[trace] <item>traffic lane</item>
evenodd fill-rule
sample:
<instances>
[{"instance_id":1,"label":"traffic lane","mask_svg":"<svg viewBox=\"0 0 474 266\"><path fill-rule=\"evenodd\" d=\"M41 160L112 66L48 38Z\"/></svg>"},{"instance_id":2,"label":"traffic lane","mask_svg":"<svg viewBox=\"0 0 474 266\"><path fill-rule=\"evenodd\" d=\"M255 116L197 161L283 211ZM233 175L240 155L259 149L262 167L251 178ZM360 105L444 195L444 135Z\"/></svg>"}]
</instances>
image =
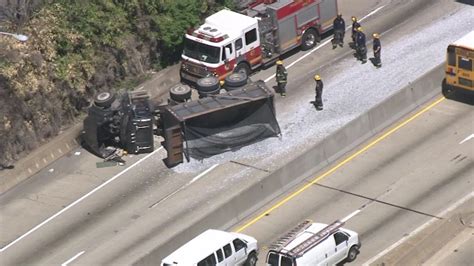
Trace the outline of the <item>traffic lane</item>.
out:
<instances>
[{"instance_id":1,"label":"traffic lane","mask_svg":"<svg viewBox=\"0 0 474 266\"><path fill-rule=\"evenodd\" d=\"M458 144L472 132L472 117L474 113L471 106L449 101L443 101L437 106L402 128L314 185L251 225L241 232L254 236L259 240L262 251L259 257L260 262L264 261L267 247L283 233L289 230L302 220L308 218L314 221L329 223L345 216L375 198L380 202L371 203L359 214L347 222L346 227L360 233L363 245L357 263L366 261L423 223L432 218L448 205L472 191L473 173L474 169L472 147ZM455 163L451 160L459 154L465 154L466 158ZM270 204L255 214L258 215L274 205ZM283 197L273 203L278 203Z\"/></svg>"},{"instance_id":2,"label":"traffic lane","mask_svg":"<svg viewBox=\"0 0 474 266\"><path fill-rule=\"evenodd\" d=\"M170 170L160 164L156 164L156 160L162 160L161 153L150 154L150 160L145 160L138 167L119 176L112 182L108 183L99 190L85 198L81 198L73 202L74 206L65 208L51 216L47 217L46 223L37 224L33 231L22 231L21 234L28 234L23 238L15 238L15 244L3 246L0 255L0 259L5 265L34 264L47 254L61 254L49 252L57 248L65 251L66 244L76 237L84 240L82 231L94 225L103 228L96 234L106 236L109 234L113 234L148 210L149 206L181 187L193 177L188 174L176 175ZM89 245L97 243L99 238L95 236L88 239ZM14 230L14 227L9 229Z\"/></svg>"},{"instance_id":3,"label":"traffic lane","mask_svg":"<svg viewBox=\"0 0 474 266\"><path fill-rule=\"evenodd\" d=\"M154 218L148 217L138 220L136 224L127 228L123 233L106 240L98 247L82 258L80 262L86 264L104 264L108 265L125 264L130 264L148 265L155 264L185 242L189 241L190 234L177 239L176 234L185 230L191 225L202 224L214 209L224 204L228 204L229 200L244 191L253 182L264 177L267 173L263 171L254 171L243 165L232 163L226 163L215 168L189 186L175 194L167 200L154 208L152 212L156 214ZM237 214L233 213L233 210L229 210L229 216L213 216L210 224L205 224L211 228L218 228L222 226L222 221L235 223L226 219L236 219ZM240 176L234 174L239 172ZM202 232L191 232L197 234Z\"/></svg>"},{"instance_id":4,"label":"traffic lane","mask_svg":"<svg viewBox=\"0 0 474 266\"><path fill-rule=\"evenodd\" d=\"M73 212L65 214L68 221L79 220L75 225L66 224L64 230L60 224L41 232L43 234L49 234L57 236L43 238L44 248L19 246L23 253L32 254L32 256L18 256L5 261L9 265L22 265L26 264L47 265L61 264L80 252L85 251L73 262L85 265L99 265L132 264L157 247L167 243L176 231L184 230L181 221L198 222L206 213L206 209L212 209L214 205L218 205L227 200L227 196L238 193L238 186L243 184L236 184L224 194L220 191L209 187L209 185L218 183L221 187L231 183L222 181L222 177L236 171L243 172L243 166L236 164L231 164L211 172L197 179L193 184L173 194L164 201L156 200L146 200L142 198L156 189L159 185L150 188L145 192L136 194L135 198L127 195L120 199L121 195L117 195L118 200L107 198L103 200L101 194L91 198L79 207L83 213ZM254 174L246 177L246 181L261 176ZM99 201L107 205L102 212ZM85 217L85 212L90 210L94 211ZM112 184L111 191L117 191ZM104 195L110 192L104 188Z\"/></svg>"},{"instance_id":5,"label":"traffic lane","mask_svg":"<svg viewBox=\"0 0 474 266\"><path fill-rule=\"evenodd\" d=\"M474 191L451 205L437 215L445 218L443 220L435 219L431 219L414 230L373 258L363 265L379 265L383 264L388 265L433 265L448 256L450 251L463 244L467 239L472 238L472 224L474 216L472 212L472 207L474 203ZM459 265L454 262L449 265Z\"/></svg>"},{"instance_id":6,"label":"traffic lane","mask_svg":"<svg viewBox=\"0 0 474 266\"><path fill-rule=\"evenodd\" d=\"M0 220L0 228L3 228L0 238L0 246L3 247L14 239L43 221L72 202L93 189L110 178L145 156L146 155L130 156L123 158L128 162L123 166L115 166L100 168L96 166L96 163L100 163L104 160L90 154L85 150L81 148L77 148L67 155L54 162L48 167L6 192L0 195L0 212L3 216Z\"/></svg>"}]
</instances>

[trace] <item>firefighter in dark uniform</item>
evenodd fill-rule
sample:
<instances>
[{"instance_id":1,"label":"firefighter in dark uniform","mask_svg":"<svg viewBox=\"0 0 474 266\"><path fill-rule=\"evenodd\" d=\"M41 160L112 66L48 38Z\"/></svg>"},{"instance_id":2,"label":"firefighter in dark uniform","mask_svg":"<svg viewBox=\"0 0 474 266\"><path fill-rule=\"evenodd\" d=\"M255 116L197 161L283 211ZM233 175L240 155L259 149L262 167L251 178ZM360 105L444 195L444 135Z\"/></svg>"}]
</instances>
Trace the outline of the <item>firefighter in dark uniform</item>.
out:
<instances>
[{"instance_id":1,"label":"firefighter in dark uniform","mask_svg":"<svg viewBox=\"0 0 474 266\"><path fill-rule=\"evenodd\" d=\"M381 46L380 37L378 33L373 33L373 45L374 61L374 65L378 68L380 68L382 66L381 59Z\"/></svg>"},{"instance_id":2,"label":"firefighter in dark uniform","mask_svg":"<svg viewBox=\"0 0 474 266\"><path fill-rule=\"evenodd\" d=\"M345 22L343 18L341 13L340 12L334 20L333 22L334 36L334 37L332 41L333 48L334 50L337 46L338 45L341 47L343 47L343 42L345 31Z\"/></svg>"},{"instance_id":3,"label":"firefighter in dark uniform","mask_svg":"<svg viewBox=\"0 0 474 266\"><path fill-rule=\"evenodd\" d=\"M356 51L357 59L362 61L363 64L367 62L367 55L366 38L365 34L363 32L362 26L357 29L356 40Z\"/></svg>"},{"instance_id":4,"label":"firefighter in dark uniform","mask_svg":"<svg viewBox=\"0 0 474 266\"><path fill-rule=\"evenodd\" d=\"M353 15L351 19L352 21L352 33L351 38L352 36L352 42L354 46L356 44L356 40L357 30L361 26L357 20L358 19L354 16Z\"/></svg>"},{"instance_id":5,"label":"firefighter in dark uniform","mask_svg":"<svg viewBox=\"0 0 474 266\"><path fill-rule=\"evenodd\" d=\"M285 97L286 95L286 90L287 78L288 74L286 69L283 65L283 62L280 60L279 59L276 63L277 66L276 71L276 79L278 87L278 91L282 97Z\"/></svg>"},{"instance_id":6,"label":"firefighter in dark uniform","mask_svg":"<svg viewBox=\"0 0 474 266\"><path fill-rule=\"evenodd\" d=\"M315 74L314 79L316 81L315 92L315 100L313 103L317 111L322 110L323 110L322 94L323 90L323 83L320 76Z\"/></svg>"}]
</instances>

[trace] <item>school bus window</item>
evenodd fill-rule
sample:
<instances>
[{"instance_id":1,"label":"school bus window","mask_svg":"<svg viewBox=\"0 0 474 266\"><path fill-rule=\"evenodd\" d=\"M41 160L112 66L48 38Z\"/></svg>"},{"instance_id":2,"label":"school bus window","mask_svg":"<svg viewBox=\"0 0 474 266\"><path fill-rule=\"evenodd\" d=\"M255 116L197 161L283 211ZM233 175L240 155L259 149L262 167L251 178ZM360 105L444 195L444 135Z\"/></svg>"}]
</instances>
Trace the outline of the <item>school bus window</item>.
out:
<instances>
[{"instance_id":1,"label":"school bus window","mask_svg":"<svg viewBox=\"0 0 474 266\"><path fill-rule=\"evenodd\" d=\"M449 65L454 66L456 65L456 56L454 47L450 47L452 46L448 47L447 52L448 56L447 60Z\"/></svg>"},{"instance_id":2,"label":"school bus window","mask_svg":"<svg viewBox=\"0 0 474 266\"><path fill-rule=\"evenodd\" d=\"M472 59L464 58L460 56L458 58L458 64L459 68L460 68L471 71L472 69Z\"/></svg>"}]
</instances>

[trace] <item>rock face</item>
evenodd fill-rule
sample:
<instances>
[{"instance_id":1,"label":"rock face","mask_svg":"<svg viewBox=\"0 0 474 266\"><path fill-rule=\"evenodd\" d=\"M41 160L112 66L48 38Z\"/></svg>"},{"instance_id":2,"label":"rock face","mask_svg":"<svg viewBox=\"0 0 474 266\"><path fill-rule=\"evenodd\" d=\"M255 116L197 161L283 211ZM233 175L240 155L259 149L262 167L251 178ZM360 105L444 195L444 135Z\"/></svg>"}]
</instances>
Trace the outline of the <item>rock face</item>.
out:
<instances>
[{"instance_id":1,"label":"rock face","mask_svg":"<svg viewBox=\"0 0 474 266\"><path fill-rule=\"evenodd\" d=\"M57 134L61 130L71 125L88 107L93 96L98 91L111 90L133 85L132 83L145 77L147 71L151 69L150 53L155 53L156 41L141 43L132 35L123 40L121 49L106 47L96 50L82 48L92 46L85 37L75 31L67 31L59 25L62 8L57 9L41 10L40 14L24 25L22 32L30 37L24 44L9 36L0 36L0 165L8 165ZM71 50L82 49L80 53L62 51L61 42L66 42ZM15 32L15 27L3 21L2 25L11 26L9 32Z\"/></svg>"},{"instance_id":2,"label":"rock face","mask_svg":"<svg viewBox=\"0 0 474 266\"><path fill-rule=\"evenodd\" d=\"M157 0L122 1L108 1L32 0L28 1L0 0L0 30L10 32L21 32L29 37L27 42L22 43L9 36L0 35L0 164L9 164L57 134L62 129L72 124L88 107L94 94L99 91L130 89L147 77L149 73L177 62L182 50L182 37L186 30L231 0L177 0L164 2Z\"/></svg>"}]
</instances>

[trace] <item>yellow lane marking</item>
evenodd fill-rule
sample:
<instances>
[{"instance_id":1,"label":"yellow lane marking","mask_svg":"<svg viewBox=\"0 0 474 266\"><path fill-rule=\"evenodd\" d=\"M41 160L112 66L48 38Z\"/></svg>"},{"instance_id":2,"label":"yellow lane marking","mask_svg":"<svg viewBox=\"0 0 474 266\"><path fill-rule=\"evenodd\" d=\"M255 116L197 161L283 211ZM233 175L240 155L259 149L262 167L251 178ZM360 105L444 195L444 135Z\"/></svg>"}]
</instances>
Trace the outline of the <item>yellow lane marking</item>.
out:
<instances>
[{"instance_id":1,"label":"yellow lane marking","mask_svg":"<svg viewBox=\"0 0 474 266\"><path fill-rule=\"evenodd\" d=\"M408 118L373 141L361 149L351 155L326 172L316 177L309 183L299 189L280 201L268 209L236 230L235 232L241 232L261 219L286 203L313 185L334 172L341 167L383 140L397 131L401 128L432 108L442 102L446 98L441 97L430 104L423 109L412 116Z\"/></svg>"}]
</instances>

